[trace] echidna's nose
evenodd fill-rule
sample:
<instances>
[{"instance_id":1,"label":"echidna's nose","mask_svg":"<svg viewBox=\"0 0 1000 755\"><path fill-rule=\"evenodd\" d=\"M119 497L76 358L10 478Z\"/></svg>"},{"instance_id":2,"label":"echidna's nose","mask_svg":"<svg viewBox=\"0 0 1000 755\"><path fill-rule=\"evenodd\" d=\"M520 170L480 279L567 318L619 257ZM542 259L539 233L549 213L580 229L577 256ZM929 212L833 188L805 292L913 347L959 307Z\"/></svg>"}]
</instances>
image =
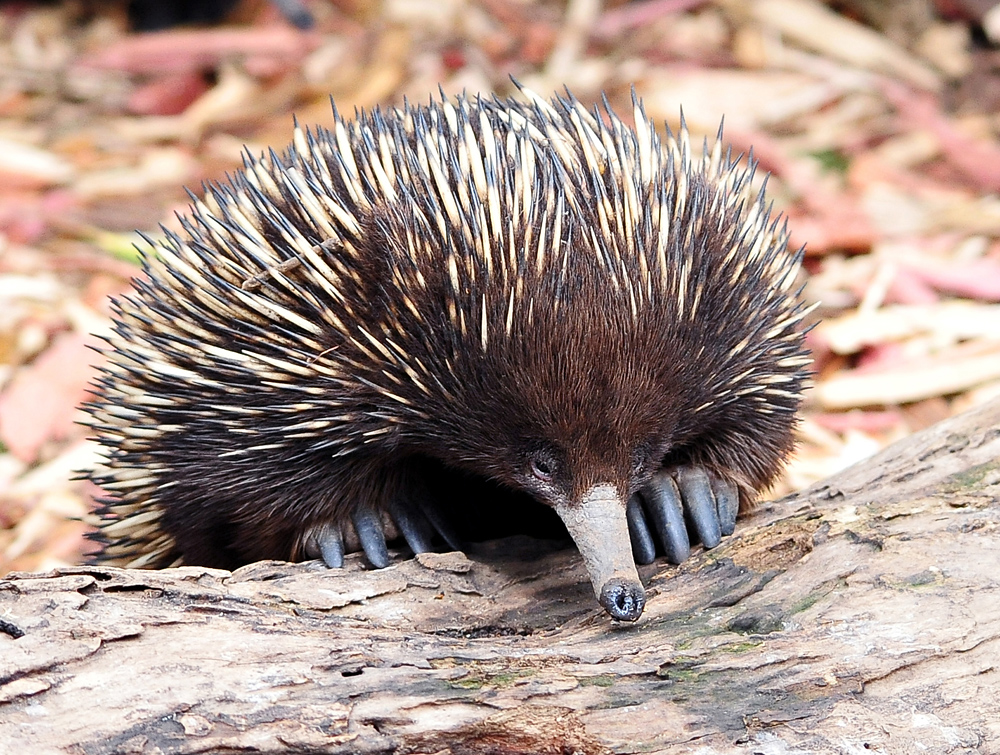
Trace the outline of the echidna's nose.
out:
<instances>
[{"instance_id":1,"label":"echidna's nose","mask_svg":"<svg viewBox=\"0 0 1000 755\"><path fill-rule=\"evenodd\" d=\"M642 613L645 602L645 595L635 567L626 516L626 507L616 487L610 484L601 484L593 487L576 502L568 502L555 508L581 553L599 602L612 617L619 620L636 621Z\"/></svg>"},{"instance_id":2,"label":"echidna's nose","mask_svg":"<svg viewBox=\"0 0 1000 755\"><path fill-rule=\"evenodd\" d=\"M643 611L645 602L645 594L642 585L617 578L613 578L602 586L599 598L600 605L615 619L626 621L635 621L640 617Z\"/></svg>"}]
</instances>

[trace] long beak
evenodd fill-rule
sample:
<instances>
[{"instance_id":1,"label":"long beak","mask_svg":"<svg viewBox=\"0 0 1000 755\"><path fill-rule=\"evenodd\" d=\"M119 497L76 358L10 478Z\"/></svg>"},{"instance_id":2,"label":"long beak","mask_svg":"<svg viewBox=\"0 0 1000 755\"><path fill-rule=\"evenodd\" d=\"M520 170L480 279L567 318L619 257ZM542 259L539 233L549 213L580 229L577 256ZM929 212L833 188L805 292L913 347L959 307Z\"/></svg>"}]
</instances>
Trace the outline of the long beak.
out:
<instances>
[{"instance_id":1,"label":"long beak","mask_svg":"<svg viewBox=\"0 0 1000 755\"><path fill-rule=\"evenodd\" d=\"M593 487L577 502L555 507L581 554L599 602L612 617L619 620L634 621L641 616L645 602L645 594L635 567L626 517L626 505L613 485L601 484Z\"/></svg>"}]
</instances>

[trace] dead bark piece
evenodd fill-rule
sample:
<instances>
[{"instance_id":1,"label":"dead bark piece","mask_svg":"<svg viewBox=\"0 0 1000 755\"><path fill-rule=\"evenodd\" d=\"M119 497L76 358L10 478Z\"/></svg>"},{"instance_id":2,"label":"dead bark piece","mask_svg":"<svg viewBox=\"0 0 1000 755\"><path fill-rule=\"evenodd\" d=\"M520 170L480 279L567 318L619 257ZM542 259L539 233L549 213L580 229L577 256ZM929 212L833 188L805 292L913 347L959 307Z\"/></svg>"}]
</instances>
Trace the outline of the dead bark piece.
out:
<instances>
[{"instance_id":1,"label":"dead bark piece","mask_svg":"<svg viewBox=\"0 0 1000 755\"><path fill-rule=\"evenodd\" d=\"M266 752L381 753L691 753L1000 752L1000 401L941 423L802 493L765 506L720 546L678 567L655 564L641 569L648 595L646 612L637 624L615 624L598 607L578 554L521 537L485 545L465 558L457 554L428 555L365 572L354 559L343 571L265 561L232 573L193 567L151 572L85 566L0 580L0 753L140 753Z\"/></svg>"}]
</instances>

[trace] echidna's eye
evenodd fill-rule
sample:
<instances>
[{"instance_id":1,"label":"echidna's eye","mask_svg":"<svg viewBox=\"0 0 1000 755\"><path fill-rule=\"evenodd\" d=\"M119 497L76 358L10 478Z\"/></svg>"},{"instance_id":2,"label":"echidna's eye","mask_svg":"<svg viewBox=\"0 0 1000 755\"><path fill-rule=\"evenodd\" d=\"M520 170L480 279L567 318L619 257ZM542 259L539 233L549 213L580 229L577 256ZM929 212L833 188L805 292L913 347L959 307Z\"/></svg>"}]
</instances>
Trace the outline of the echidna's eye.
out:
<instances>
[{"instance_id":1,"label":"echidna's eye","mask_svg":"<svg viewBox=\"0 0 1000 755\"><path fill-rule=\"evenodd\" d=\"M530 465L532 474L541 481L550 482L556 470L556 464L552 458L542 454L535 454L531 459Z\"/></svg>"}]
</instances>

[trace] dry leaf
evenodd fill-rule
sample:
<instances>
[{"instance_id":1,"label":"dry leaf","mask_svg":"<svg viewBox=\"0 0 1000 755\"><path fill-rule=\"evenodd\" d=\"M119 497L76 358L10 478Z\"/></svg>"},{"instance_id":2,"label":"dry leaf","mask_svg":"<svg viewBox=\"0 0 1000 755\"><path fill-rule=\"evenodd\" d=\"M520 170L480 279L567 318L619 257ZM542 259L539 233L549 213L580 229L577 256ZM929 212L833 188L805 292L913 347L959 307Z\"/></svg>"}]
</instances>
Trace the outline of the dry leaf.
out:
<instances>
[{"instance_id":1,"label":"dry leaf","mask_svg":"<svg viewBox=\"0 0 1000 755\"><path fill-rule=\"evenodd\" d=\"M27 366L17 372L0 397L0 439L17 458L30 463L35 460L46 441L67 438L79 430L74 424L77 408L88 392L88 385L94 374L92 364L98 361L97 355L87 347L88 337L77 333L65 333L56 337L48 349Z\"/></svg>"}]
</instances>

